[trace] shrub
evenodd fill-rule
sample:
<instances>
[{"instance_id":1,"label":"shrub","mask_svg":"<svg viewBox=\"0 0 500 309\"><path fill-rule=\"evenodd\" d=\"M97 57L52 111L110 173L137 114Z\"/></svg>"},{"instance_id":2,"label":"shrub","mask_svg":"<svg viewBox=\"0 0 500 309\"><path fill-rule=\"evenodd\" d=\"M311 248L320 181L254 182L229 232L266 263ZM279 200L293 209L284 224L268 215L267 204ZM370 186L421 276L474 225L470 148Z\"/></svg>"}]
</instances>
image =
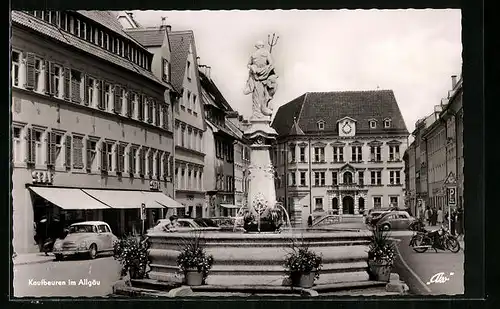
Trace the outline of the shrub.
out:
<instances>
[{"instance_id":1,"label":"shrub","mask_svg":"<svg viewBox=\"0 0 500 309\"><path fill-rule=\"evenodd\" d=\"M201 231L194 231L192 237L184 239L181 245L181 252L177 258L177 264L180 270L184 273L188 270L195 269L203 275L203 282L204 284L208 274L209 270L212 268L214 260L212 255L208 255L204 247L204 244L201 238Z\"/></svg>"},{"instance_id":2,"label":"shrub","mask_svg":"<svg viewBox=\"0 0 500 309\"><path fill-rule=\"evenodd\" d=\"M319 277L322 266L322 256L309 249L309 243L303 240L300 242L293 240L289 246L290 252L286 256L284 264L285 272L288 277L292 279L295 273L300 273L305 274L314 271L315 273L315 279L318 279Z\"/></svg>"},{"instance_id":3,"label":"shrub","mask_svg":"<svg viewBox=\"0 0 500 309\"><path fill-rule=\"evenodd\" d=\"M128 236L121 239L114 244L114 258L120 262L122 266L122 276L128 272L129 272L132 279L141 279L146 277L146 268L149 262L148 257L149 242L145 239L141 239L140 237Z\"/></svg>"}]
</instances>

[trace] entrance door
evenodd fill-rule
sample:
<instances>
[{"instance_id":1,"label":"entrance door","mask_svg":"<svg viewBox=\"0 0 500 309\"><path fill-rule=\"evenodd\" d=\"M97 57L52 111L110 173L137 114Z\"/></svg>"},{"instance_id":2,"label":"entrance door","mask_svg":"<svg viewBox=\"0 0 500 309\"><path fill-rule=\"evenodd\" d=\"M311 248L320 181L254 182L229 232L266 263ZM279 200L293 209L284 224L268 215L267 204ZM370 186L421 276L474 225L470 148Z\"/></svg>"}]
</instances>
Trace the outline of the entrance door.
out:
<instances>
[{"instance_id":1,"label":"entrance door","mask_svg":"<svg viewBox=\"0 0 500 309\"><path fill-rule=\"evenodd\" d=\"M334 214L338 214L339 210L338 199L339 198L335 197L332 200L332 210Z\"/></svg>"},{"instance_id":2,"label":"entrance door","mask_svg":"<svg viewBox=\"0 0 500 309\"><path fill-rule=\"evenodd\" d=\"M343 199L343 214L354 214L354 201L352 197L350 196L345 196Z\"/></svg>"}]
</instances>

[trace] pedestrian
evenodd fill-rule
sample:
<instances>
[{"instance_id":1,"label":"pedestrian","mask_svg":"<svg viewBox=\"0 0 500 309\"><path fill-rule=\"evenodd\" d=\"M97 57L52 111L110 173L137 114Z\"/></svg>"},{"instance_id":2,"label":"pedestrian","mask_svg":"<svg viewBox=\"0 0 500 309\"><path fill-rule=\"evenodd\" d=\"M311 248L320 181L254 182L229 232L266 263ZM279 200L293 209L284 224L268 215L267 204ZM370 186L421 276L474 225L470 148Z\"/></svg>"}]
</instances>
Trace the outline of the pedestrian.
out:
<instances>
[{"instance_id":1,"label":"pedestrian","mask_svg":"<svg viewBox=\"0 0 500 309\"><path fill-rule=\"evenodd\" d=\"M441 206L438 210L437 215L437 221L439 225L442 225L443 223L443 212L441 208Z\"/></svg>"},{"instance_id":2,"label":"pedestrian","mask_svg":"<svg viewBox=\"0 0 500 309\"><path fill-rule=\"evenodd\" d=\"M171 217L170 215L169 221L163 228L164 231L169 232L174 232L179 225L178 223L178 219L177 215L172 215Z\"/></svg>"},{"instance_id":3,"label":"pedestrian","mask_svg":"<svg viewBox=\"0 0 500 309\"><path fill-rule=\"evenodd\" d=\"M463 236L463 218L464 218L463 214L463 210L461 206L458 207L456 216L457 217L456 222L456 226L457 236L459 237Z\"/></svg>"},{"instance_id":4,"label":"pedestrian","mask_svg":"<svg viewBox=\"0 0 500 309\"><path fill-rule=\"evenodd\" d=\"M312 220L312 216L311 213L308 217L307 223L308 225L308 227L312 227L313 219Z\"/></svg>"},{"instance_id":5,"label":"pedestrian","mask_svg":"<svg viewBox=\"0 0 500 309\"><path fill-rule=\"evenodd\" d=\"M431 211L429 207L428 206L425 212L425 219L427 223L427 225L430 225L431 223Z\"/></svg>"},{"instance_id":6,"label":"pedestrian","mask_svg":"<svg viewBox=\"0 0 500 309\"><path fill-rule=\"evenodd\" d=\"M433 207L432 212L431 218L432 224L432 226L436 226L437 222L437 211L435 207Z\"/></svg>"},{"instance_id":7,"label":"pedestrian","mask_svg":"<svg viewBox=\"0 0 500 309\"><path fill-rule=\"evenodd\" d=\"M451 230L451 234L455 236L456 234L456 213L453 209L450 215Z\"/></svg>"}]
</instances>

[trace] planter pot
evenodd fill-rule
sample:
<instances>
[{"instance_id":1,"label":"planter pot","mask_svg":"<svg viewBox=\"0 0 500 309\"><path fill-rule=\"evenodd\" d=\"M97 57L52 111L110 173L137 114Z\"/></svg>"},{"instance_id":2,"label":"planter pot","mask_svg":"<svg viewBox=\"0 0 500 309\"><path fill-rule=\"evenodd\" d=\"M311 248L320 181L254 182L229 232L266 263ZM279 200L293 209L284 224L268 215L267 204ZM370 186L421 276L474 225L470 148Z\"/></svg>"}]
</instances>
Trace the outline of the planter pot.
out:
<instances>
[{"instance_id":1,"label":"planter pot","mask_svg":"<svg viewBox=\"0 0 500 309\"><path fill-rule=\"evenodd\" d=\"M308 273L296 272L295 272L291 274L291 278L292 286L306 288L311 288L314 284L315 276L315 272L314 270Z\"/></svg>"},{"instance_id":2,"label":"planter pot","mask_svg":"<svg viewBox=\"0 0 500 309\"><path fill-rule=\"evenodd\" d=\"M386 262L372 261L368 261L369 269L369 274L370 280L389 282L392 266L387 264Z\"/></svg>"},{"instance_id":3,"label":"planter pot","mask_svg":"<svg viewBox=\"0 0 500 309\"><path fill-rule=\"evenodd\" d=\"M198 286L202 285L203 281L203 274L196 269L185 270L185 276L186 284L190 286Z\"/></svg>"}]
</instances>

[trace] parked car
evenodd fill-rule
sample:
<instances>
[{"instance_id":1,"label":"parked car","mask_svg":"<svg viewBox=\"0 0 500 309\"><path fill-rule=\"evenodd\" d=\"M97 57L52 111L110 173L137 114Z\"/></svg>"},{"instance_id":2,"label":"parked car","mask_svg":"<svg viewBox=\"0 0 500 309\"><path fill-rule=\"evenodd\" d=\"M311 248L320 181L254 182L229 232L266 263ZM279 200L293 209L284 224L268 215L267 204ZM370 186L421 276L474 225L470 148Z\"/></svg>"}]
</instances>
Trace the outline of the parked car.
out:
<instances>
[{"instance_id":1,"label":"parked car","mask_svg":"<svg viewBox=\"0 0 500 309\"><path fill-rule=\"evenodd\" d=\"M86 254L93 260L100 253L113 251L114 243L118 241L118 239L112 232L111 228L106 222L100 221L86 221L69 225L68 233L64 239L59 239L54 243L53 252L57 260L61 260L66 256L78 254Z\"/></svg>"},{"instance_id":2,"label":"parked car","mask_svg":"<svg viewBox=\"0 0 500 309\"><path fill-rule=\"evenodd\" d=\"M179 224L175 231L180 231L201 230L205 231L216 230L220 230L219 227L210 226L205 219L199 218L179 218L177 222ZM168 219L160 219L153 228L147 230L147 233L154 232L164 231L164 227L171 221Z\"/></svg>"},{"instance_id":3,"label":"parked car","mask_svg":"<svg viewBox=\"0 0 500 309\"><path fill-rule=\"evenodd\" d=\"M392 211L382 215L382 216L374 225L381 228L386 231L394 229L402 229L407 230L412 223L417 219L411 217L407 211Z\"/></svg>"},{"instance_id":4,"label":"parked car","mask_svg":"<svg viewBox=\"0 0 500 309\"><path fill-rule=\"evenodd\" d=\"M370 209L366 215L365 218L365 223L367 224L371 224L377 219L381 217L381 215L386 213L390 211L387 209Z\"/></svg>"}]
</instances>

